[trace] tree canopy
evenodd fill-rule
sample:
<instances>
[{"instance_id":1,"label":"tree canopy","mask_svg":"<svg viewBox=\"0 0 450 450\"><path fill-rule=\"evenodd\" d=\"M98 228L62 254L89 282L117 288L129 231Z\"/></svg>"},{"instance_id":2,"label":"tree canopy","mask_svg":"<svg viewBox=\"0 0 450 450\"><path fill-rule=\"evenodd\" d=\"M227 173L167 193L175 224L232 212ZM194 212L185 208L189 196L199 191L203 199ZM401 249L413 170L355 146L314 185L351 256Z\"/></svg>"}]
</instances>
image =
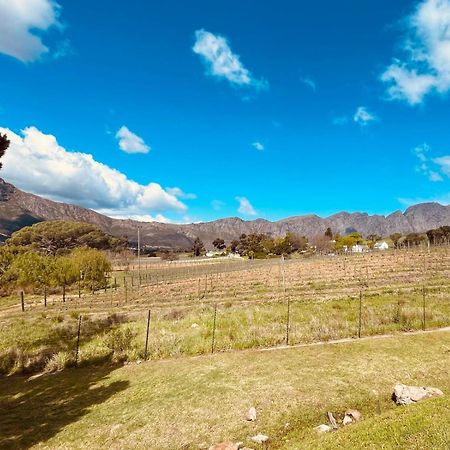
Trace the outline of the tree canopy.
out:
<instances>
[{"instance_id":1,"label":"tree canopy","mask_svg":"<svg viewBox=\"0 0 450 450\"><path fill-rule=\"evenodd\" d=\"M119 250L124 248L126 244L124 240L113 237L105 233L96 226L89 224L77 222L55 220L42 222L24 228L14 233L6 242L7 245L20 246L37 251L46 255L54 255L67 252L75 248L84 246L101 250Z\"/></svg>"},{"instance_id":2,"label":"tree canopy","mask_svg":"<svg viewBox=\"0 0 450 450\"><path fill-rule=\"evenodd\" d=\"M5 134L0 134L0 159L3 157L10 144L10 142L9 140ZM0 161L0 169L2 168L2 164Z\"/></svg>"}]
</instances>

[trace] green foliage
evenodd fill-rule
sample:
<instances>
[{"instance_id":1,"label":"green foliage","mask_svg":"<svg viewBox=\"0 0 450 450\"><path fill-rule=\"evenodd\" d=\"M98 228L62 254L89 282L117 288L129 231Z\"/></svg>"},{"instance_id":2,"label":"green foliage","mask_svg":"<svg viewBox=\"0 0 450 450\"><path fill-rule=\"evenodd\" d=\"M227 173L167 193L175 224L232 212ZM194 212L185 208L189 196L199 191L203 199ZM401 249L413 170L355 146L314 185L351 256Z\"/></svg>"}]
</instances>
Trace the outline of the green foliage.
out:
<instances>
[{"instance_id":1,"label":"green foliage","mask_svg":"<svg viewBox=\"0 0 450 450\"><path fill-rule=\"evenodd\" d=\"M212 243L214 247L218 249L219 250L224 250L226 247L225 242L224 240L220 238L216 238Z\"/></svg>"},{"instance_id":2,"label":"green foliage","mask_svg":"<svg viewBox=\"0 0 450 450\"><path fill-rule=\"evenodd\" d=\"M192 250L193 255L197 257L201 256L205 254L205 248L203 242L197 237L194 241L193 243Z\"/></svg>"},{"instance_id":3,"label":"green foliage","mask_svg":"<svg viewBox=\"0 0 450 450\"><path fill-rule=\"evenodd\" d=\"M47 255L55 255L68 252L77 247L81 247L85 246L102 250L119 250L124 248L125 244L123 240L109 236L94 225L84 223L65 221L48 221L38 223L28 227L25 227L15 233L6 241L7 245L23 246Z\"/></svg>"},{"instance_id":4,"label":"green foliage","mask_svg":"<svg viewBox=\"0 0 450 450\"><path fill-rule=\"evenodd\" d=\"M83 285L93 289L105 286L105 275L112 270L111 264L103 253L95 249L81 248L73 251L70 257L76 269L77 279L80 274Z\"/></svg>"},{"instance_id":5,"label":"green foliage","mask_svg":"<svg viewBox=\"0 0 450 450\"><path fill-rule=\"evenodd\" d=\"M0 157L1 159L4 155L10 144L10 142L8 139L6 134L0 134ZM2 164L0 161L0 169L2 168Z\"/></svg>"},{"instance_id":6,"label":"green foliage","mask_svg":"<svg viewBox=\"0 0 450 450\"><path fill-rule=\"evenodd\" d=\"M68 255L58 256L44 255L36 251L5 245L0 248L0 281L3 288L19 287L23 289L30 289L54 286L70 286L82 278L82 285L94 290L105 285L105 273L111 272L111 265L103 252L85 247L76 249Z\"/></svg>"},{"instance_id":7,"label":"green foliage","mask_svg":"<svg viewBox=\"0 0 450 450\"><path fill-rule=\"evenodd\" d=\"M400 233L394 233L390 235L390 239L391 239L394 245L394 248L398 248L399 242L399 241L402 237L402 234Z\"/></svg>"},{"instance_id":8,"label":"green foliage","mask_svg":"<svg viewBox=\"0 0 450 450\"><path fill-rule=\"evenodd\" d=\"M335 239L336 243L335 244L335 249L338 250L343 250L344 248L351 249L353 246L364 243L364 240L359 232L353 232L348 235L344 236L336 236Z\"/></svg>"}]
</instances>

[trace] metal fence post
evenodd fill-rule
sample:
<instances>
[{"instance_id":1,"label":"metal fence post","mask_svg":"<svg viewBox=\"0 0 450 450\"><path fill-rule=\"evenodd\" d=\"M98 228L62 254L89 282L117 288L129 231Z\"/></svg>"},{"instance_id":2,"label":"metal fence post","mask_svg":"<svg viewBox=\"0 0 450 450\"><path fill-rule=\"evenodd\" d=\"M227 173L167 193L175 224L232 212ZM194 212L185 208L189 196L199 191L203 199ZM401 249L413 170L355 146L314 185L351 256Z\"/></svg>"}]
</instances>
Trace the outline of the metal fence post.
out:
<instances>
[{"instance_id":1,"label":"metal fence post","mask_svg":"<svg viewBox=\"0 0 450 450\"><path fill-rule=\"evenodd\" d=\"M287 301L287 309L286 328L286 344L288 347L289 343L290 325L290 298L288 298Z\"/></svg>"},{"instance_id":2,"label":"metal fence post","mask_svg":"<svg viewBox=\"0 0 450 450\"><path fill-rule=\"evenodd\" d=\"M422 323L423 329L425 332L426 326L426 293L425 286L422 287L423 305L423 319Z\"/></svg>"},{"instance_id":3,"label":"metal fence post","mask_svg":"<svg viewBox=\"0 0 450 450\"><path fill-rule=\"evenodd\" d=\"M48 288L44 287L44 307L47 307L47 289Z\"/></svg>"},{"instance_id":4,"label":"metal fence post","mask_svg":"<svg viewBox=\"0 0 450 450\"><path fill-rule=\"evenodd\" d=\"M66 288L64 284L63 286L63 290L62 299L63 303L65 302L66 298Z\"/></svg>"},{"instance_id":5,"label":"metal fence post","mask_svg":"<svg viewBox=\"0 0 450 450\"><path fill-rule=\"evenodd\" d=\"M20 294L21 300L21 308L22 312L25 312L24 296L24 292L22 290Z\"/></svg>"},{"instance_id":6,"label":"metal fence post","mask_svg":"<svg viewBox=\"0 0 450 450\"><path fill-rule=\"evenodd\" d=\"M361 338L362 319L362 290L360 290L359 303L359 315L358 332L358 338Z\"/></svg>"},{"instance_id":7,"label":"metal fence post","mask_svg":"<svg viewBox=\"0 0 450 450\"><path fill-rule=\"evenodd\" d=\"M214 306L213 324L212 337L211 353L214 353L215 345L215 338L216 326L217 308L217 303L215 303Z\"/></svg>"},{"instance_id":8,"label":"metal fence post","mask_svg":"<svg viewBox=\"0 0 450 450\"><path fill-rule=\"evenodd\" d=\"M79 366L78 365L79 348L80 342L81 329L82 315L80 315L79 318L78 322L77 341L76 346L75 363L75 367Z\"/></svg>"},{"instance_id":9,"label":"metal fence post","mask_svg":"<svg viewBox=\"0 0 450 450\"><path fill-rule=\"evenodd\" d=\"M147 321L146 338L145 345L144 360L147 360L148 348L148 343L150 326L151 314L151 310L149 310L148 313Z\"/></svg>"}]
</instances>

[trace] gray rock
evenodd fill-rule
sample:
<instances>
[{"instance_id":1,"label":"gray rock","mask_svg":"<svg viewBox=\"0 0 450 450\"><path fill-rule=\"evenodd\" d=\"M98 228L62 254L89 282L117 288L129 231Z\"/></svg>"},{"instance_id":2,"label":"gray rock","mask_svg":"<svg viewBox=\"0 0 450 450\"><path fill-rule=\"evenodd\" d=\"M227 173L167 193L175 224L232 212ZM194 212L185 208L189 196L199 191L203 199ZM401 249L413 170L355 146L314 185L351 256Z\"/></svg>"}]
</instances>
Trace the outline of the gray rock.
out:
<instances>
[{"instance_id":1,"label":"gray rock","mask_svg":"<svg viewBox=\"0 0 450 450\"><path fill-rule=\"evenodd\" d=\"M332 427L328 425L324 424L322 424L314 428L319 434L328 432L332 431Z\"/></svg>"},{"instance_id":2,"label":"gray rock","mask_svg":"<svg viewBox=\"0 0 450 450\"><path fill-rule=\"evenodd\" d=\"M251 407L248 411L246 415L246 420L249 421L256 421L257 417L257 412L255 407Z\"/></svg>"},{"instance_id":3,"label":"gray rock","mask_svg":"<svg viewBox=\"0 0 450 450\"><path fill-rule=\"evenodd\" d=\"M263 434L259 434L252 437L251 438L252 441L259 444L263 444L268 442L269 441L269 437Z\"/></svg>"},{"instance_id":4,"label":"gray rock","mask_svg":"<svg viewBox=\"0 0 450 450\"><path fill-rule=\"evenodd\" d=\"M360 412L358 410L354 409L350 409L345 412L344 420L343 418L343 423L344 425L348 425L354 422L361 420L362 416Z\"/></svg>"},{"instance_id":5,"label":"gray rock","mask_svg":"<svg viewBox=\"0 0 450 450\"><path fill-rule=\"evenodd\" d=\"M435 397L439 397L444 395L442 391L436 388L430 387L409 386L402 384L398 384L394 386L394 390L392 398L396 403L398 405L407 405L411 404L427 399Z\"/></svg>"}]
</instances>

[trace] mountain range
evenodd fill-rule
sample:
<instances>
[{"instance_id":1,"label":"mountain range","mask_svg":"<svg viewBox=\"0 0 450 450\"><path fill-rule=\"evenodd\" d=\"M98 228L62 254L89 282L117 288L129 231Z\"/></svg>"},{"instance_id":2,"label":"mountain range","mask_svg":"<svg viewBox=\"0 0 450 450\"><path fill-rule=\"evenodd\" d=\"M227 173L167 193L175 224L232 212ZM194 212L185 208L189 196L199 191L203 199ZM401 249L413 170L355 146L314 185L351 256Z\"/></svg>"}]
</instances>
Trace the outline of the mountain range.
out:
<instances>
[{"instance_id":1,"label":"mountain range","mask_svg":"<svg viewBox=\"0 0 450 450\"><path fill-rule=\"evenodd\" d=\"M329 226L334 233L346 234L356 230L364 236L372 234L387 236L395 232L404 234L412 232L422 232L445 225L450 225L450 206L445 206L438 203L422 203L410 207L404 212L398 210L386 216L363 213L354 213L342 212L323 218L313 214L300 216L296 216L273 222L262 219L246 221L236 217L221 219L209 222L186 224L170 224L154 222L140 222L132 220L124 220L111 218L88 209L73 205L49 200L36 195L24 192L0 178L0 240L4 240L14 232L25 226L48 220L70 220L94 224L113 236L124 237L134 244L137 239L137 229L140 228L141 242L151 247L188 249L197 236L209 247L214 239L219 237L228 242L238 238L241 234L262 233L275 237L290 232L310 237L324 233Z\"/></svg>"}]
</instances>

